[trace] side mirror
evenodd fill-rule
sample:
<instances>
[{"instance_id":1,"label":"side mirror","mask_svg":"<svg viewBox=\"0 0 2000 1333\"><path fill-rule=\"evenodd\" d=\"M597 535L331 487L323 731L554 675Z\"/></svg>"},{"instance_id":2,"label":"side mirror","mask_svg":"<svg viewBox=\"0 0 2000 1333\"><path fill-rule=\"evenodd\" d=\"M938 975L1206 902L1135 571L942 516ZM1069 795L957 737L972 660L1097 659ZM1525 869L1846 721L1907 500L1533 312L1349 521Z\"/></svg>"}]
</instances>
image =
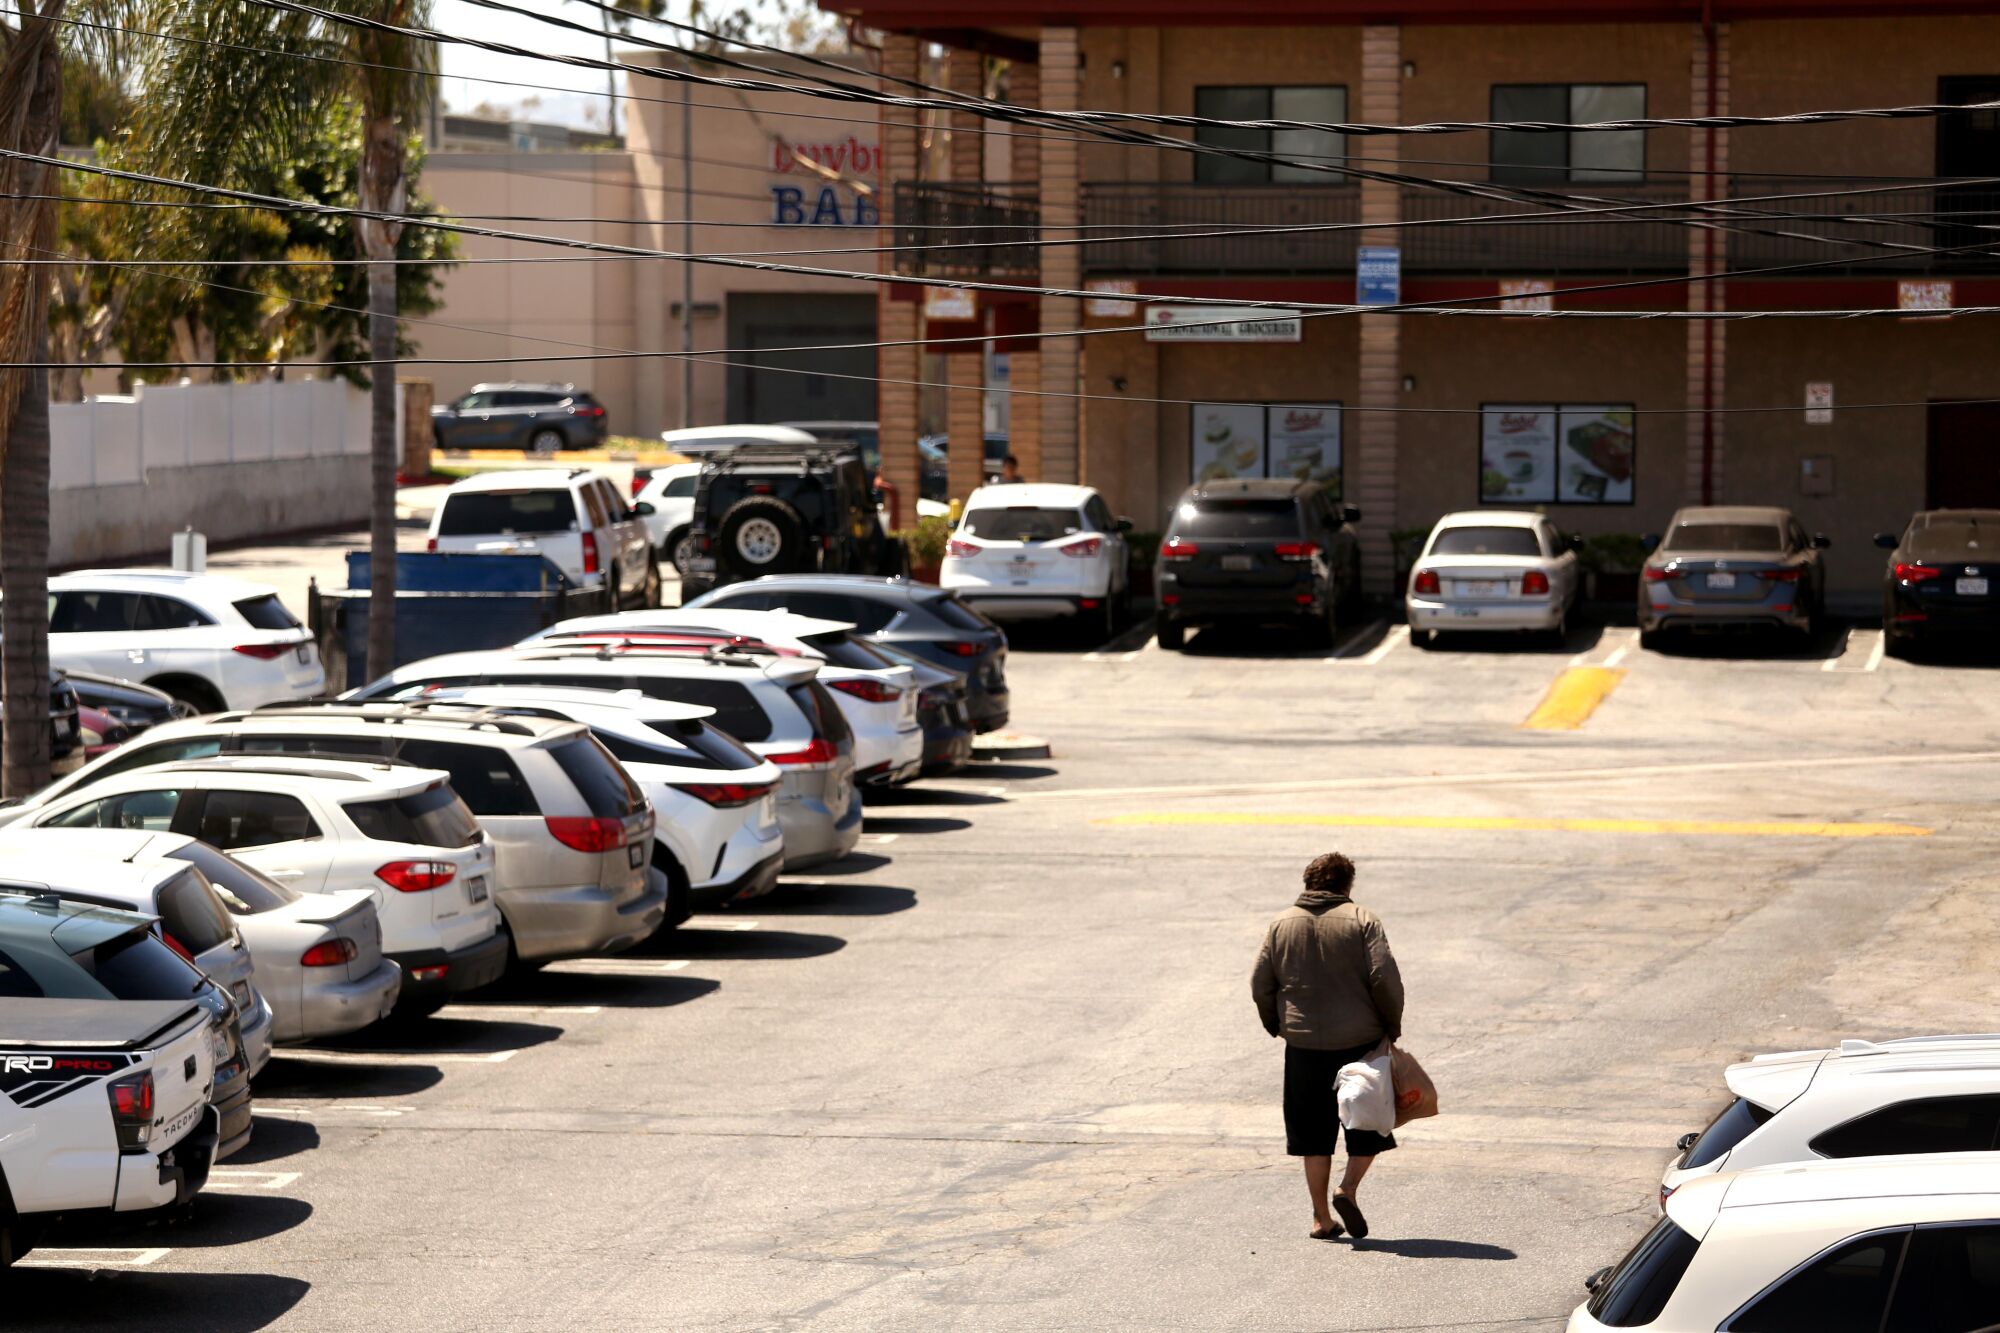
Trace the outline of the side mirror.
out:
<instances>
[{"instance_id":1,"label":"side mirror","mask_svg":"<svg viewBox=\"0 0 2000 1333\"><path fill-rule=\"evenodd\" d=\"M1690 1151L1700 1139L1701 1135L1699 1131L1682 1134L1676 1141L1676 1149L1683 1153Z\"/></svg>"},{"instance_id":2,"label":"side mirror","mask_svg":"<svg viewBox=\"0 0 2000 1333\"><path fill-rule=\"evenodd\" d=\"M1121 534L1126 534L1131 532L1134 527L1132 520L1122 516L1117 518L1114 525L1117 532Z\"/></svg>"},{"instance_id":3,"label":"side mirror","mask_svg":"<svg viewBox=\"0 0 2000 1333\"><path fill-rule=\"evenodd\" d=\"M1348 505L1341 508L1340 515L1342 522L1346 524L1354 524L1360 522L1362 518L1362 511L1356 506Z\"/></svg>"},{"instance_id":4,"label":"side mirror","mask_svg":"<svg viewBox=\"0 0 2000 1333\"><path fill-rule=\"evenodd\" d=\"M1878 532L1873 539L1874 544L1879 548L1892 551L1900 545L1900 539L1897 533L1890 532Z\"/></svg>"},{"instance_id":5,"label":"side mirror","mask_svg":"<svg viewBox=\"0 0 2000 1333\"><path fill-rule=\"evenodd\" d=\"M639 501L628 513L628 518L640 519L654 515L657 511L652 503L647 501Z\"/></svg>"},{"instance_id":6,"label":"side mirror","mask_svg":"<svg viewBox=\"0 0 2000 1333\"><path fill-rule=\"evenodd\" d=\"M1595 1294L1598 1289L1609 1278L1613 1271L1613 1266L1608 1265L1592 1273L1585 1279L1584 1286L1587 1293Z\"/></svg>"},{"instance_id":7,"label":"side mirror","mask_svg":"<svg viewBox=\"0 0 2000 1333\"><path fill-rule=\"evenodd\" d=\"M1640 538L1642 547L1649 555L1657 550L1662 542L1661 534L1645 534Z\"/></svg>"},{"instance_id":8,"label":"side mirror","mask_svg":"<svg viewBox=\"0 0 2000 1333\"><path fill-rule=\"evenodd\" d=\"M1816 534L1812 537L1811 544L1814 549L1823 550L1830 548L1832 544L1830 537L1824 534Z\"/></svg>"},{"instance_id":9,"label":"side mirror","mask_svg":"<svg viewBox=\"0 0 2000 1333\"><path fill-rule=\"evenodd\" d=\"M1580 553L1585 549L1585 540L1581 534L1571 533L1565 535L1565 546L1568 551Z\"/></svg>"}]
</instances>

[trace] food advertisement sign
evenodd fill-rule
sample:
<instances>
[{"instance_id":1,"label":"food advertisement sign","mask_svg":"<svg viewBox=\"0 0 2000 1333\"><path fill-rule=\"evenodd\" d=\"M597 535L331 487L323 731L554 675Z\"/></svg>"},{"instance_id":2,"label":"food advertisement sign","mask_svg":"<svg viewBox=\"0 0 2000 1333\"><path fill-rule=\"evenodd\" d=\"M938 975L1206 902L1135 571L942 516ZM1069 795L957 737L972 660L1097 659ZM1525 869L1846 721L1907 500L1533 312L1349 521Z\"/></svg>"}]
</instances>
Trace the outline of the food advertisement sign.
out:
<instances>
[{"instance_id":1,"label":"food advertisement sign","mask_svg":"<svg viewBox=\"0 0 2000 1333\"><path fill-rule=\"evenodd\" d=\"M1191 432L1192 469L1194 481L1258 478L1264 476L1266 408L1256 404L1196 404L1192 409Z\"/></svg>"},{"instance_id":2,"label":"food advertisement sign","mask_svg":"<svg viewBox=\"0 0 2000 1333\"><path fill-rule=\"evenodd\" d=\"M1311 481L1333 481L1342 475L1341 416L1339 404L1275 404L1267 409L1268 476Z\"/></svg>"},{"instance_id":3,"label":"food advertisement sign","mask_svg":"<svg viewBox=\"0 0 2000 1333\"><path fill-rule=\"evenodd\" d=\"M1487 405L1482 411L1480 499L1485 504L1552 502L1556 497L1558 409L1552 405Z\"/></svg>"},{"instance_id":4,"label":"food advertisement sign","mask_svg":"<svg viewBox=\"0 0 2000 1333\"><path fill-rule=\"evenodd\" d=\"M1561 445L1557 460L1557 500L1562 503L1630 504L1633 500L1636 453L1635 418L1630 405L1618 406L1564 406L1559 413Z\"/></svg>"}]
</instances>

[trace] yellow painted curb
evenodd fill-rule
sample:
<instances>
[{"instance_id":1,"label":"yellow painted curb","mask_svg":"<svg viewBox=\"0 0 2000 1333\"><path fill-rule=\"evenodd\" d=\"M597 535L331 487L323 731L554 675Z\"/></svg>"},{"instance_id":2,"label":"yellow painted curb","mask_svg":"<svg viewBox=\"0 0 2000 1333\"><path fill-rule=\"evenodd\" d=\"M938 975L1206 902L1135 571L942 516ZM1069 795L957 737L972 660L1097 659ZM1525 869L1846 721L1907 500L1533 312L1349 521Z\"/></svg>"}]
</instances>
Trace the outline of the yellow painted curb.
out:
<instances>
[{"instance_id":1,"label":"yellow painted curb","mask_svg":"<svg viewBox=\"0 0 2000 1333\"><path fill-rule=\"evenodd\" d=\"M1339 814L1275 814L1220 812L1161 812L1125 814L1091 821L1098 826L1153 826L1158 825L1266 827L1299 826L1491 831L1546 831L1661 835L1848 838L1883 837L1930 837L1932 828L1883 822L1654 820L1619 819Z\"/></svg>"},{"instance_id":2,"label":"yellow painted curb","mask_svg":"<svg viewBox=\"0 0 2000 1333\"><path fill-rule=\"evenodd\" d=\"M1521 726L1526 729L1555 730L1574 730L1580 728L1596 709L1615 689L1626 673L1624 669L1601 667L1574 667L1565 671L1555 679L1541 702Z\"/></svg>"}]
</instances>

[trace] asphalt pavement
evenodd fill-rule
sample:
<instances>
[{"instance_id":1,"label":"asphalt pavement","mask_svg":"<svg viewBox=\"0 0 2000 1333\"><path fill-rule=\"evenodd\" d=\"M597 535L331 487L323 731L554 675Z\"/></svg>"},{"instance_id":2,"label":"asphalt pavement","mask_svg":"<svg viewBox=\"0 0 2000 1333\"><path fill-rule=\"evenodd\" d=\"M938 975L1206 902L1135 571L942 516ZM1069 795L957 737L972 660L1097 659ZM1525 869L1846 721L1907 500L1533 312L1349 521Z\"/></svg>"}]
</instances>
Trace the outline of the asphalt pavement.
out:
<instances>
[{"instance_id":1,"label":"asphalt pavement","mask_svg":"<svg viewBox=\"0 0 2000 1333\"><path fill-rule=\"evenodd\" d=\"M428 1026L278 1057L257 1084L257 1137L180 1224L77 1228L17 1273L13 1318L64 1329L1063 1330L1449 1330L1559 1327L1589 1274L1644 1231L1671 1142L1720 1108L1722 1065L1752 1052L1992 1025L1983 984L2000 909L1987 831L2000 750L2000 676L1975 662L1910 664L1878 653L1873 630L1832 629L1806 651L1732 641L1642 653L1631 629L1578 629L1561 648L1417 647L1395 626L1358 626L1330 654L1270 636L1199 635L1169 654L1135 634L1096 648L1021 635L1008 663L1017 725L1049 739L1053 759L989 764L870 806L858 855L739 911L706 916L624 958L557 966L450 1008ZM1357 896L1383 917L1410 992L1405 1040L1438 1082L1444 1114L1406 1128L1361 1192L1375 1232L1366 1242L1314 1243L1298 1165L1283 1153L1279 1047L1258 1027L1246 981L1265 922L1291 901L1308 858L1334 848L1358 861Z\"/></svg>"}]
</instances>

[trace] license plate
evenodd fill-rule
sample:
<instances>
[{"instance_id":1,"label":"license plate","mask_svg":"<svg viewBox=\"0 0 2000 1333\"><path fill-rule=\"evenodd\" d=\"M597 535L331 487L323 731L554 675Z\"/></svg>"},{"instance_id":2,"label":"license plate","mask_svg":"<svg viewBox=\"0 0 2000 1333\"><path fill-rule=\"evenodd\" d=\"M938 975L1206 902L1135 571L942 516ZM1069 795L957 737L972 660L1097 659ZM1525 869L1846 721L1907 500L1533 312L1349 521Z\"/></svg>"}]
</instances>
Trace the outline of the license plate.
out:
<instances>
[{"instance_id":1,"label":"license plate","mask_svg":"<svg viewBox=\"0 0 2000 1333\"><path fill-rule=\"evenodd\" d=\"M242 981L232 983L231 989L240 1009L246 1013L252 1009L254 1005L252 990L248 982Z\"/></svg>"},{"instance_id":2,"label":"license plate","mask_svg":"<svg viewBox=\"0 0 2000 1333\"><path fill-rule=\"evenodd\" d=\"M1984 577L1961 577L1956 580L1955 586L1956 594L1964 596L1983 596L1989 593L1989 580Z\"/></svg>"},{"instance_id":3,"label":"license plate","mask_svg":"<svg viewBox=\"0 0 2000 1333\"><path fill-rule=\"evenodd\" d=\"M712 574L715 569L715 562L712 557L700 556L689 557L687 564L688 572L704 574Z\"/></svg>"},{"instance_id":4,"label":"license plate","mask_svg":"<svg viewBox=\"0 0 2000 1333\"><path fill-rule=\"evenodd\" d=\"M1737 577L1734 573L1722 572L1714 572L1706 575L1706 587L1712 590L1733 590L1737 585Z\"/></svg>"},{"instance_id":5,"label":"license plate","mask_svg":"<svg viewBox=\"0 0 2000 1333\"><path fill-rule=\"evenodd\" d=\"M308 644L300 644L296 650L297 660L302 664L308 663L310 656L310 649Z\"/></svg>"},{"instance_id":6,"label":"license plate","mask_svg":"<svg viewBox=\"0 0 2000 1333\"><path fill-rule=\"evenodd\" d=\"M643 843L633 843L628 846L628 867L637 868L643 865L645 861L645 848Z\"/></svg>"},{"instance_id":7,"label":"license plate","mask_svg":"<svg viewBox=\"0 0 2000 1333\"><path fill-rule=\"evenodd\" d=\"M1246 571L1253 568L1254 562L1250 555L1224 555L1221 559L1221 568L1226 571Z\"/></svg>"},{"instance_id":8,"label":"license plate","mask_svg":"<svg viewBox=\"0 0 2000 1333\"><path fill-rule=\"evenodd\" d=\"M1464 595L1483 597L1497 596L1502 585L1496 580L1470 580L1461 582L1459 586Z\"/></svg>"},{"instance_id":9,"label":"license plate","mask_svg":"<svg viewBox=\"0 0 2000 1333\"><path fill-rule=\"evenodd\" d=\"M467 882L468 899L474 903L485 902L489 897L489 889L487 880L485 876L471 876Z\"/></svg>"},{"instance_id":10,"label":"license plate","mask_svg":"<svg viewBox=\"0 0 2000 1333\"><path fill-rule=\"evenodd\" d=\"M1477 609L1469 608L1453 608L1453 615L1458 618L1476 618L1481 614Z\"/></svg>"}]
</instances>

